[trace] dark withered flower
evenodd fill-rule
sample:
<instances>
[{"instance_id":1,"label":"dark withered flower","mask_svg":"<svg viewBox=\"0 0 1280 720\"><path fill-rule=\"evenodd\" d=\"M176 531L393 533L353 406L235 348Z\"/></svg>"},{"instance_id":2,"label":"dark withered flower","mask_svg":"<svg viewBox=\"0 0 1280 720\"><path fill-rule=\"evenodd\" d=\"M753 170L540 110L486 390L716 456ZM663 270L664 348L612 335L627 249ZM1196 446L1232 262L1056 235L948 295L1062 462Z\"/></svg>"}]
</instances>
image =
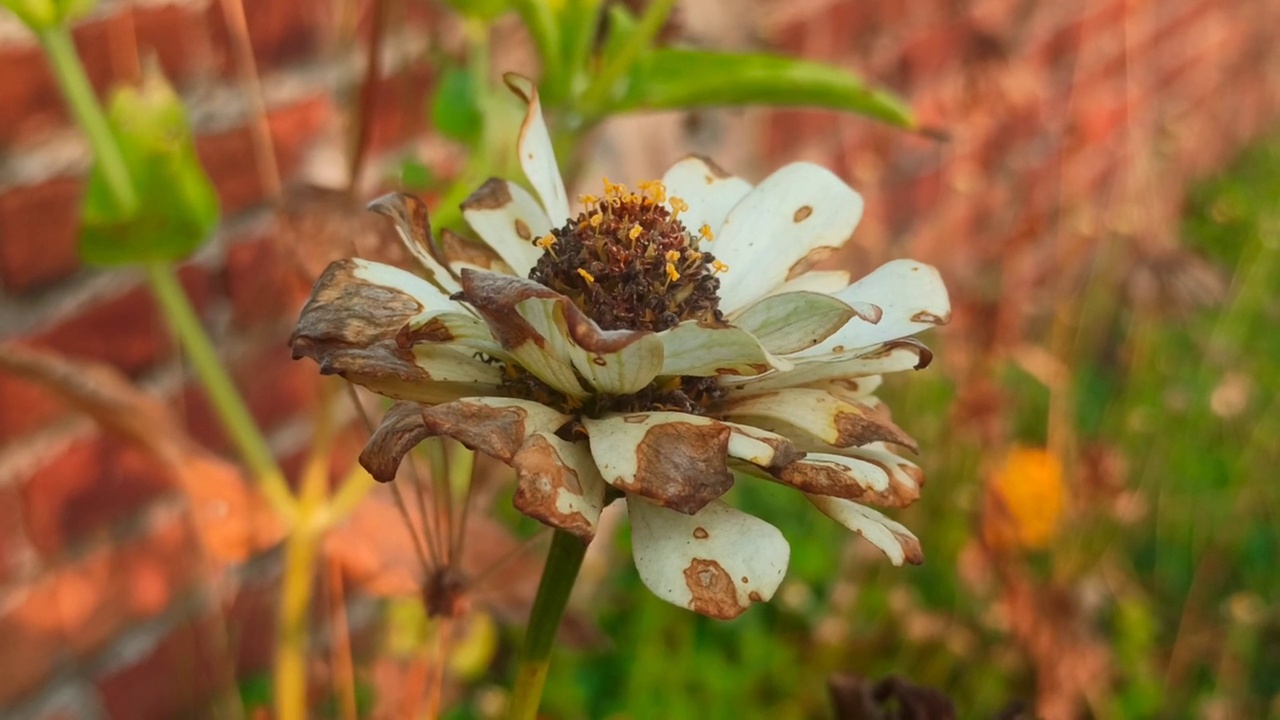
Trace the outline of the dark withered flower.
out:
<instances>
[{"instance_id":1,"label":"dark withered flower","mask_svg":"<svg viewBox=\"0 0 1280 720\"><path fill-rule=\"evenodd\" d=\"M880 548L894 564L922 561L919 543L909 530L868 506L900 508L917 499L923 479L920 469L891 449L916 447L873 395L884 373L923 368L932 354L911 336L949 319L948 293L934 268L909 260L892 261L852 284L845 271L808 271L816 262L848 241L862 214L863 199L830 171L809 163L788 164L754 187L699 157L684 158L661 178L632 189L606 181L600 197L584 196L572 212L532 83L512 75L507 82L529 104L519 142L520 164L541 202L514 182L491 179L462 204L464 216L486 246L447 234L434 245L422 201L402 193L383 197L370 208L391 217L428 277L357 259L334 262L318 280L293 335L294 355L312 357L322 369L401 401L390 410L361 457L375 479L391 481L405 453L426 437L447 436L508 463L517 470L516 508L542 522L591 541L604 504L624 496L631 521L635 562L644 583L662 599L709 616L729 618L774 595L789 562L789 546L775 527L720 500L734 482L734 470L795 487L823 512Z\"/></svg>"}]
</instances>

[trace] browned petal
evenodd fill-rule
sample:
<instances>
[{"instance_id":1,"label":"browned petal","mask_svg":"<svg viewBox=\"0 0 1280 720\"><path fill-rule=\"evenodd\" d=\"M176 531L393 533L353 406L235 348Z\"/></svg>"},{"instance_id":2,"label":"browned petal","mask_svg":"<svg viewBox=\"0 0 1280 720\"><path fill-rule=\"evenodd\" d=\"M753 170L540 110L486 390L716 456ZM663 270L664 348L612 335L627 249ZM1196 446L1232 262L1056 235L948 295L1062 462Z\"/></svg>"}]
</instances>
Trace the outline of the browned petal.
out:
<instances>
[{"instance_id":1,"label":"browned petal","mask_svg":"<svg viewBox=\"0 0 1280 720\"><path fill-rule=\"evenodd\" d=\"M588 543L594 536L594 523L580 511L564 512L559 507L558 498L562 489L580 497L583 493L583 485L574 469L567 466L551 442L541 435L532 435L515 455L511 463L517 472L518 478L514 498L514 507L522 513L543 523L571 533Z\"/></svg>"},{"instance_id":2,"label":"browned petal","mask_svg":"<svg viewBox=\"0 0 1280 720\"><path fill-rule=\"evenodd\" d=\"M487 245L469 240L448 229L441 230L440 245L442 254L449 264L462 263L504 274L512 274L508 265L491 249Z\"/></svg>"},{"instance_id":3,"label":"browned petal","mask_svg":"<svg viewBox=\"0 0 1280 720\"><path fill-rule=\"evenodd\" d=\"M918 453L918 443L891 421L887 411L873 408L861 403L845 401L848 405L856 407L857 412L837 412L834 417L835 426L837 430L837 439L834 445L838 447L856 447L879 441L895 443Z\"/></svg>"},{"instance_id":4,"label":"browned petal","mask_svg":"<svg viewBox=\"0 0 1280 720\"><path fill-rule=\"evenodd\" d=\"M713 560L695 558L684 571L685 582L692 595L689 605L690 609L700 614L719 619L732 619L743 613L748 608L739 604L733 579L721 565Z\"/></svg>"},{"instance_id":5,"label":"browned petal","mask_svg":"<svg viewBox=\"0 0 1280 720\"><path fill-rule=\"evenodd\" d=\"M879 462L860 457L856 459L879 467L891 478L889 487L881 492L862 486L849 474L836 467L818 462L798 461L780 469L775 475L781 481L804 492L841 498L884 507L897 508L906 507L919 498L918 488L910 488L893 481L893 472ZM911 468L913 476L922 474L916 469Z\"/></svg>"},{"instance_id":6,"label":"browned petal","mask_svg":"<svg viewBox=\"0 0 1280 720\"><path fill-rule=\"evenodd\" d=\"M460 400L429 407L414 403L399 403L393 406L367 444L358 461L378 481L387 482L393 479L403 456L418 443L429 437L444 436L457 440L470 449L480 451L509 464L531 430L528 426L528 410L514 405L491 405L472 400Z\"/></svg>"},{"instance_id":7,"label":"browned petal","mask_svg":"<svg viewBox=\"0 0 1280 720\"><path fill-rule=\"evenodd\" d=\"M494 335L506 350L514 350L527 342L533 342L540 347L546 347L546 339L539 334L515 310L516 305L531 298L540 298L555 301L564 312L568 334L575 344L588 352L602 355L616 353L651 333L643 331L623 330L605 331L564 296L536 282L522 278L464 268L460 273L463 289L462 298L478 310L488 323Z\"/></svg>"},{"instance_id":8,"label":"browned petal","mask_svg":"<svg viewBox=\"0 0 1280 720\"><path fill-rule=\"evenodd\" d=\"M415 254L424 254L444 262L431 238L431 229L427 204L421 199L408 193L394 192L377 198L368 204L367 209L391 218Z\"/></svg>"},{"instance_id":9,"label":"browned petal","mask_svg":"<svg viewBox=\"0 0 1280 720\"><path fill-rule=\"evenodd\" d=\"M627 485L626 490L650 499L663 506L690 515L694 514L726 492L733 485L733 476L727 466L727 449L732 430L720 423L702 425L680 422L658 424L648 430L636 448L637 463L634 483Z\"/></svg>"}]
</instances>

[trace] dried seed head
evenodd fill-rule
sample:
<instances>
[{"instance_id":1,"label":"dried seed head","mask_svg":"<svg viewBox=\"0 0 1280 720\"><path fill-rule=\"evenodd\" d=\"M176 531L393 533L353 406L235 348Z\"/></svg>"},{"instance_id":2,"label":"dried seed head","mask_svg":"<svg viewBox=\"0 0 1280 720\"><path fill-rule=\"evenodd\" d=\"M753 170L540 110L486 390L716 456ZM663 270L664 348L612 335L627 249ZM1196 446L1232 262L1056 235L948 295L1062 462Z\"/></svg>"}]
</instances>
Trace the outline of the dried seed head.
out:
<instances>
[{"instance_id":1,"label":"dried seed head","mask_svg":"<svg viewBox=\"0 0 1280 720\"><path fill-rule=\"evenodd\" d=\"M583 195L584 211L536 242L545 251L528 277L566 296L605 330L623 329L661 331L687 320L722 322L718 305L719 280L714 276L718 263L710 253L698 251L699 242L710 237L709 229L700 228L697 234L690 233L677 217L689 207L681 198L667 196L661 181L641 182L638 193L605 179L603 197Z\"/></svg>"}]
</instances>

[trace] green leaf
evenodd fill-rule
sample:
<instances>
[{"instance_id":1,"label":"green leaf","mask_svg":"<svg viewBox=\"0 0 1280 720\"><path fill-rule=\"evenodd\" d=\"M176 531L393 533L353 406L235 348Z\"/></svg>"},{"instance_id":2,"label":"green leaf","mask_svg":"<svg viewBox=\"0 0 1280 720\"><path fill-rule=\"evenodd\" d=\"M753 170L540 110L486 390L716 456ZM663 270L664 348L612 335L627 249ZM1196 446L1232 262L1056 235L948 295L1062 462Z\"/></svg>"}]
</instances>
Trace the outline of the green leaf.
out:
<instances>
[{"instance_id":1,"label":"green leaf","mask_svg":"<svg viewBox=\"0 0 1280 720\"><path fill-rule=\"evenodd\" d=\"M483 124L483 116L478 106L478 100L475 90L475 79L466 68L453 67L445 70L432 101L431 113L435 127L442 134L452 139L468 143L479 137Z\"/></svg>"},{"instance_id":2,"label":"green leaf","mask_svg":"<svg viewBox=\"0 0 1280 720\"><path fill-rule=\"evenodd\" d=\"M100 166L94 165L85 199L79 247L82 258L90 264L113 265L182 259L199 247L215 227L219 217L218 198L198 159L184 106L157 69L148 69L140 86L118 89L111 98L108 114L110 129L127 165L133 187L142 202L131 212L118 206Z\"/></svg>"},{"instance_id":3,"label":"green leaf","mask_svg":"<svg viewBox=\"0 0 1280 720\"><path fill-rule=\"evenodd\" d=\"M468 18L487 23L493 20L511 8L511 3L507 0L445 0L445 3L458 13Z\"/></svg>"},{"instance_id":4,"label":"green leaf","mask_svg":"<svg viewBox=\"0 0 1280 720\"><path fill-rule=\"evenodd\" d=\"M0 0L0 5L10 11L32 30L38 33L64 25L71 21L88 13L96 3L96 0Z\"/></svg>"},{"instance_id":5,"label":"green leaf","mask_svg":"<svg viewBox=\"0 0 1280 720\"><path fill-rule=\"evenodd\" d=\"M869 87L858 77L842 69L807 61L765 54L727 54L693 50L659 49L649 53L632 69L625 92L607 109L614 112L757 104L820 107L855 112L904 128L915 128L915 119L905 103L890 93Z\"/></svg>"}]
</instances>

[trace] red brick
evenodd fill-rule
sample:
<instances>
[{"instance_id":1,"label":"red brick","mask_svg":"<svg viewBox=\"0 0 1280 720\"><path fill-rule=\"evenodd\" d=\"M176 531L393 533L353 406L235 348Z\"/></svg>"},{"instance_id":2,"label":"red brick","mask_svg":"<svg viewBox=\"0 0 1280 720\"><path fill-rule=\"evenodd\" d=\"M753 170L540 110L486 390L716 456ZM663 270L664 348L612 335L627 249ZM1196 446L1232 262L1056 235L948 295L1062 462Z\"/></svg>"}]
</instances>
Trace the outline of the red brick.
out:
<instances>
[{"instance_id":1,"label":"red brick","mask_svg":"<svg viewBox=\"0 0 1280 720\"><path fill-rule=\"evenodd\" d=\"M216 615L207 615L184 623L163 639L138 663L100 677L96 682L103 703L109 717L143 720L189 717L198 712L208 711L207 704L218 692L230 689L231 677L225 652L224 628Z\"/></svg>"},{"instance_id":2,"label":"red brick","mask_svg":"<svg viewBox=\"0 0 1280 720\"><path fill-rule=\"evenodd\" d=\"M25 587L13 589L7 594L0 608L0 637L4 637L4 649L0 653L0 707L7 706L38 688L49 674L62 649L65 638L57 610L56 579L46 576Z\"/></svg>"},{"instance_id":3,"label":"red brick","mask_svg":"<svg viewBox=\"0 0 1280 720\"><path fill-rule=\"evenodd\" d=\"M233 375L239 389L258 425L268 431L302 412L315 407L318 397L321 378L312 362L292 360L285 339L281 337L234 368ZM181 400L186 423L193 437L199 438L203 444L216 450L231 451L232 447L218 419L201 388L193 384L184 389Z\"/></svg>"},{"instance_id":4,"label":"red brick","mask_svg":"<svg viewBox=\"0 0 1280 720\"><path fill-rule=\"evenodd\" d=\"M5 587L24 574L29 568L33 554L26 536L22 521L21 496L15 485L0 486L0 587Z\"/></svg>"},{"instance_id":5,"label":"red brick","mask_svg":"<svg viewBox=\"0 0 1280 720\"><path fill-rule=\"evenodd\" d=\"M0 405L0 447L28 433L43 427L66 414L67 406L47 389L17 377L0 372L0 398L5 399Z\"/></svg>"},{"instance_id":6,"label":"red brick","mask_svg":"<svg viewBox=\"0 0 1280 720\"><path fill-rule=\"evenodd\" d=\"M268 670L274 655L274 643L279 601L279 575L273 574L268 577L259 577L241 584L234 597L225 607L228 652L234 663L238 676L243 677Z\"/></svg>"},{"instance_id":7,"label":"red brick","mask_svg":"<svg viewBox=\"0 0 1280 720\"><path fill-rule=\"evenodd\" d=\"M426 129L427 105L433 86L433 80L425 65L415 64L408 69L396 75L381 80L377 83L375 108L371 118L372 123L368 151L374 153L399 146Z\"/></svg>"},{"instance_id":8,"label":"red brick","mask_svg":"<svg viewBox=\"0 0 1280 720\"><path fill-rule=\"evenodd\" d=\"M251 328L285 322L292 326L311 288L294 266L297 262L273 237L264 237L237 243L228 249L226 261L226 284L232 307L234 324L239 328Z\"/></svg>"},{"instance_id":9,"label":"red brick","mask_svg":"<svg viewBox=\"0 0 1280 720\"><path fill-rule=\"evenodd\" d=\"M81 179L58 178L36 185L15 187L0 194L0 279L11 294L22 294L69 276L81 267L76 250L76 239L79 222L79 208L83 183Z\"/></svg>"},{"instance_id":10,"label":"red brick","mask_svg":"<svg viewBox=\"0 0 1280 720\"><path fill-rule=\"evenodd\" d=\"M31 542L43 556L53 558L77 541L108 529L172 490L174 485L168 469L142 451L113 438L96 435L75 442L35 471L22 485L23 516Z\"/></svg>"},{"instance_id":11,"label":"red brick","mask_svg":"<svg viewBox=\"0 0 1280 720\"><path fill-rule=\"evenodd\" d=\"M329 6L304 0L254 0L243 4L246 23L258 71L263 73L290 63L308 59L318 51L325 31L331 23ZM236 71L231 42L221 2L212 2L207 5L206 20L213 46L214 61L222 74L228 77L235 75Z\"/></svg>"},{"instance_id":12,"label":"red brick","mask_svg":"<svg viewBox=\"0 0 1280 720\"><path fill-rule=\"evenodd\" d=\"M224 215L238 212L266 199L254 156L252 139L248 127L241 127L197 138L197 152L220 197ZM328 97L320 96L269 111L268 120L279 171L286 181L297 168L306 149L333 115L334 109Z\"/></svg>"}]
</instances>

